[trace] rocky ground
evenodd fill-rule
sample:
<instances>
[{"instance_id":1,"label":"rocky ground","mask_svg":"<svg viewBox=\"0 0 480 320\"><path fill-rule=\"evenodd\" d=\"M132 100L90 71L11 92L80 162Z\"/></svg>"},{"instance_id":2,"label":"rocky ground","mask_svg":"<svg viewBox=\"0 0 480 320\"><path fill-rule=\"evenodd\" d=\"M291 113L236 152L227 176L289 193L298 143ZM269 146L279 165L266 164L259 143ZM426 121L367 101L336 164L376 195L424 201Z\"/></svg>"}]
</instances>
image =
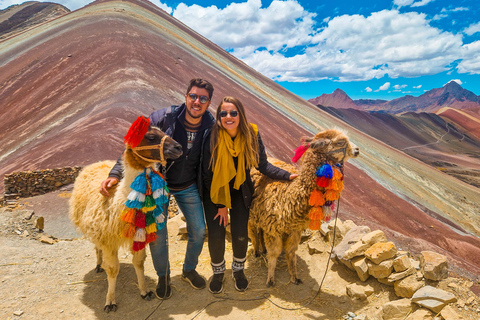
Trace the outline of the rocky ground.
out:
<instances>
[{"instance_id":1,"label":"rocky ground","mask_svg":"<svg viewBox=\"0 0 480 320\"><path fill-rule=\"evenodd\" d=\"M103 310L107 286L106 274L94 272L96 261L94 247L89 241L78 236L66 217L68 192L64 190L25 200L16 208L0 208L0 248L1 254L0 319L207 319L215 317L221 319L323 319L346 319L349 313L357 319L382 319L382 309L385 304L398 299L392 287L380 283L371 277L365 282L361 282L355 273L341 264L328 261L329 246L318 232L305 236L297 253L299 274L304 283L297 286L290 283L284 255L280 257L276 272L276 286L268 289L265 284L267 271L265 257L254 258L251 248L248 253L246 274L250 282L249 290L241 294L234 289L231 272L227 270L224 294L216 295L209 293L207 289L195 290L180 278L186 243L185 236L177 235L181 224L180 215L169 221L170 248L172 273L173 295L169 300L144 301L140 297L136 284L136 278L129 251L120 250L121 269L117 282L117 312L106 314ZM458 302L450 304L458 317L465 319L480 319L480 298L470 289L476 284L469 279L452 276L432 285L455 294ZM346 292L346 286L353 283L372 286L373 292L366 300L352 299ZM212 274L209 262L207 243L205 244L197 271L208 279ZM146 262L147 285L154 290L157 281L150 255ZM421 317L417 305L412 304L411 312L418 318L409 317L405 319L433 319L435 314L423 308ZM35 226L38 216L44 217L44 232L39 232ZM231 262L231 245L227 243L227 267ZM320 291L319 287L328 263L328 269Z\"/></svg>"}]
</instances>

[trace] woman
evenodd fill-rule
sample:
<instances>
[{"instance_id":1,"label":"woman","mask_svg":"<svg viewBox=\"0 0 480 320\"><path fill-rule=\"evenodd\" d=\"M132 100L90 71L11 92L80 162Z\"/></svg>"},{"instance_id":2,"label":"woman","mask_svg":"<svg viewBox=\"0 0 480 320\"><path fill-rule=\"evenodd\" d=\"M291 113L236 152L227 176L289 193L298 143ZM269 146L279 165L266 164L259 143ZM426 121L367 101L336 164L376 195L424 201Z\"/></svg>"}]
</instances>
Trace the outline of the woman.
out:
<instances>
[{"instance_id":1,"label":"woman","mask_svg":"<svg viewBox=\"0 0 480 320\"><path fill-rule=\"evenodd\" d=\"M249 209L253 192L253 185L250 175L250 169L254 167L267 176L274 179L291 180L297 176L274 166L268 162L264 147L256 126L247 122L244 107L238 99L231 97L225 97L217 108L216 117L216 122L212 128L210 144L205 146L205 153L203 158L204 186L203 200L208 231L208 241L212 267L214 274L209 286L209 291L213 293L222 293L225 268L225 228L228 222L228 213L230 213L233 254L232 270L235 287L238 291L245 291L248 286L248 281L243 273L248 243L248 223Z\"/></svg>"}]
</instances>

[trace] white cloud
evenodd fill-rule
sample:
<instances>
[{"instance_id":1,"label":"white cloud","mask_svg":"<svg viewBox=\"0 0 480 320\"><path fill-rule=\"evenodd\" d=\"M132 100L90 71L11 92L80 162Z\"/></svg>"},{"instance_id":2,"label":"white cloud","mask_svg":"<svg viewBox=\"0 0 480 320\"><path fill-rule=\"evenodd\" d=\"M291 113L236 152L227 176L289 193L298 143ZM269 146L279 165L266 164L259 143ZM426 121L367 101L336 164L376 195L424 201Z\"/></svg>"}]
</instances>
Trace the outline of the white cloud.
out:
<instances>
[{"instance_id":1,"label":"white cloud","mask_svg":"<svg viewBox=\"0 0 480 320\"><path fill-rule=\"evenodd\" d=\"M480 22L479 22L472 24L463 31L466 34L470 36L478 32L480 32Z\"/></svg>"},{"instance_id":2,"label":"white cloud","mask_svg":"<svg viewBox=\"0 0 480 320\"><path fill-rule=\"evenodd\" d=\"M414 89L419 89L423 86L421 85L417 85L419 86L413 86Z\"/></svg>"},{"instance_id":3,"label":"white cloud","mask_svg":"<svg viewBox=\"0 0 480 320\"><path fill-rule=\"evenodd\" d=\"M367 92L372 92L373 91L370 87L366 87L365 90Z\"/></svg>"},{"instance_id":4,"label":"white cloud","mask_svg":"<svg viewBox=\"0 0 480 320\"><path fill-rule=\"evenodd\" d=\"M393 2L395 6L401 7L404 6L409 6L415 1L413 0L394 0Z\"/></svg>"},{"instance_id":5,"label":"white cloud","mask_svg":"<svg viewBox=\"0 0 480 320\"><path fill-rule=\"evenodd\" d=\"M448 17L448 15L446 14L436 14L432 19L432 20L437 21Z\"/></svg>"},{"instance_id":6,"label":"white cloud","mask_svg":"<svg viewBox=\"0 0 480 320\"><path fill-rule=\"evenodd\" d=\"M222 10L215 6L203 7L196 5L188 6L183 3L179 4L173 12L173 16L185 23L190 27L199 32L223 48L233 49L237 55L240 50L244 54L251 53L256 49L262 47L275 52L290 48L309 44L315 31L313 27L314 23L313 19L317 14L306 11L297 1L290 0L284 1L273 1L268 8L262 8L261 0L250 0L242 3L231 3Z\"/></svg>"},{"instance_id":7,"label":"white cloud","mask_svg":"<svg viewBox=\"0 0 480 320\"><path fill-rule=\"evenodd\" d=\"M378 90L383 91L387 90L389 89L391 84L389 83L391 82L386 82L386 83L381 86L380 86Z\"/></svg>"},{"instance_id":8,"label":"white cloud","mask_svg":"<svg viewBox=\"0 0 480 320\"><path fill-rule=\"evenodd\" d=\"M433 1L436 1L434 0L422 0L417 2L416 2L411 5L411 7L419 7L424 6Z\"/></svg>"},{"instance_id":9,"label":"white cloud","mask_svg":"<svg viewBox=\"0 0 480 320\"><path fill-rule=\"evenodd\" d=\"M444 85L444 86L449 83L453 81L454 82L459 83L457 84L462 85L463 84L461 80L459 79L453 79L451 80L445 84Z\"/></svg>"},{"instance_id":10,"label":"white cloud","mask_svg":"<svg viewBox=\"0 0 480 320\"><path fill-rule=\"evenodd\" d=\"M405 85L394 85L394 89L399 90L404 88L408 86L404 84Z\"/></svg>"},{"instance_id":11,"label":"white cloud","mask_svg":"<svg viewBox=\"0 0 480 320\"><path fill-rule=\"evenodd\" d=\"M398 8L407 6L414 7L419 7L424 6L433 1L436 1L434 0L423 0L415 2L413 1L415 0L394 0L393 2L395 6L399 7Z\"/></svg>"}]
</instances>

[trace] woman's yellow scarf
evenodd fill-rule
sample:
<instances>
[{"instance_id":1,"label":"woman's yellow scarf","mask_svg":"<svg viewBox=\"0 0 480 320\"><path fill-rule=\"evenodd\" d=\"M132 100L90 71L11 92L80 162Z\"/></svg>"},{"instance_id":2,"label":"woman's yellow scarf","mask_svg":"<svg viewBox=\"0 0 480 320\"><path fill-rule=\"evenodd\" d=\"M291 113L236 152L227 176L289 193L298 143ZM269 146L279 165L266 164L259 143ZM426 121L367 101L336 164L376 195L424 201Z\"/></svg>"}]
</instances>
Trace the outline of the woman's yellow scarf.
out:
<instances>
[{"instance_id":1,"label":"woman's yellow scarf","mask_svg":"<svg viewBox=\"0 0 480 320\"><path fill-rule=\"evenodd\" d=\"M225 129L219 129L217 156L213 172L213 177L210 194L212 202L216 204L222 204L231 209L231 200L229 183L235 176L234 188L238 190L245 180L246 179L245 146L246 148L245 138L242 134L238 134L233 141ZM259 133L256 124L251 124L255 134ZM238 157L237 169L235 169L233 157Z\"/></svg>"}]
</instances>

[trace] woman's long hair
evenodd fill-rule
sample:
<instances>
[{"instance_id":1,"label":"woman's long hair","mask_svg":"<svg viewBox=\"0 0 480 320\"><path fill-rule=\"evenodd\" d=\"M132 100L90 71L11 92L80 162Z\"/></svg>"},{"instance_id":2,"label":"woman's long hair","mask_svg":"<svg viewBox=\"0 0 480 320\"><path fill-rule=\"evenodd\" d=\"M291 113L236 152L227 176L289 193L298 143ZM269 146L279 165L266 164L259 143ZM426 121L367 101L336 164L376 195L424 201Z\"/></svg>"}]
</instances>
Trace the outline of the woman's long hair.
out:
<instances>
[{"instance_id":1,"label":"woman's long hair","mask_svg":"<svg viewBox=\"0 0 480 320\"><path fill-rule=\"evenodd\" d=\"M244 150L245 154L246 168L247 170L258 166L258 138L252 127L247 120L244 107L240 100L233 97L225 96L216 111L216 122L212 129L210 145L211 143L212 156L210 160L210 167L214 168L217 156L219 137L219 130L225 130L222 126L220 114L223 103L232 103L236 108L239 114L239 124L238 128L239 130L237 135L244 135L246 145Z\"/></svg>"}]
</instances>

